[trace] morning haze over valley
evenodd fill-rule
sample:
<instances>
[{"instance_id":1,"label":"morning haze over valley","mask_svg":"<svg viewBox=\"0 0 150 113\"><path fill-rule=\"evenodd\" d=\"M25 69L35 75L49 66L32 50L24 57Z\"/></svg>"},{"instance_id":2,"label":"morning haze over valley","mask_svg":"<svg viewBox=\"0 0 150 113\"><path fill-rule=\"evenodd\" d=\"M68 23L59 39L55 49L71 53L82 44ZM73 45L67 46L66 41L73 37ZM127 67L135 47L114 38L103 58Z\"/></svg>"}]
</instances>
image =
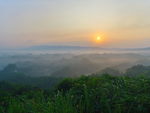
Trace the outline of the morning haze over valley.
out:
<instances>
[{"instance_id":1,"label":"morning haze over valley","mask_svg":"<svg viewBox=\"0 0 150 113\"><path fill-rule=\"evenodd\" d=\"M149 113L150 111L150 28L150 0L128 0L124 1L120 0L0 0L0 113Z\"/></svg>"}]
</instances>

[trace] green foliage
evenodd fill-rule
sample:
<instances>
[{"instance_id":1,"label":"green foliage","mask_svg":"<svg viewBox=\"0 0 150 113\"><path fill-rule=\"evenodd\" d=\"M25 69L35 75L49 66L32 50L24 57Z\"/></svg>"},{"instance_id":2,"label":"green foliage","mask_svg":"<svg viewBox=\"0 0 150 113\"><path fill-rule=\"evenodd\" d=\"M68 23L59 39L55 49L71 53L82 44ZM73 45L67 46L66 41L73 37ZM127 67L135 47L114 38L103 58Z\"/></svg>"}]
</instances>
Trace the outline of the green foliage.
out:
<instances>
[{"instance_id":1,"label":"green foliage","mask_svg":"<svg viewBox=\"0 0 150 113\"><path fill-rule=\"evenodd\" d=\"M123 76L115 77L117 76L102 75L104 76L82 76L78 78L67 78L60 82L56 87L54 91L49 92L43 89L39 89L32 87L33 88L28 87L15 85L11 84L1 83L0 88L1 93L4 92L9 94L7 95L1 95L0 100L0 112L5 113L150 113L150 78L145 76L139 76L135 77ZM21 93L17 93L20 91L21 89ZM9 89L13 89L12 91Z\"/></svg>"},{"instance_id":2,"label":"green foliage","mask_svg":"<svg viewBox=\"0 0 150 113\"><path fill-rule=\"evenodd\" d=\"M127 68L125 75L130 76L137 76L141 75L150 76L150 66L138 65L132 67L128 69Z\"/></svg>"}]
</instances>

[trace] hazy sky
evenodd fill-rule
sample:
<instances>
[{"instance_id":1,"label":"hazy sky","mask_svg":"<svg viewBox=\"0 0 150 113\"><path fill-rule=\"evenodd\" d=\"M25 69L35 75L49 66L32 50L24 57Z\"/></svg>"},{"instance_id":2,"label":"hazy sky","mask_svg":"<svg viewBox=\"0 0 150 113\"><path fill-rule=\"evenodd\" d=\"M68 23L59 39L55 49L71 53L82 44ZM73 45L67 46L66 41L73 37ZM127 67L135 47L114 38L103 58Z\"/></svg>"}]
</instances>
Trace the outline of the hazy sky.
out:
<instances>
[{"instance_id":1,"label":"hazy sky","mask_svg":"<svg viewBox=\"0 0 150 113\"><path fill-rule=\"evenodd\" d=\"M89 46L116 47L143 47L150 46L150 0L0 0L0 47L15 47L35 45L49 44L53 44L72 45ZM94 38L99 35L101 36L103 41L99 43L93 43Z\"/></svg>"}]
</instances>

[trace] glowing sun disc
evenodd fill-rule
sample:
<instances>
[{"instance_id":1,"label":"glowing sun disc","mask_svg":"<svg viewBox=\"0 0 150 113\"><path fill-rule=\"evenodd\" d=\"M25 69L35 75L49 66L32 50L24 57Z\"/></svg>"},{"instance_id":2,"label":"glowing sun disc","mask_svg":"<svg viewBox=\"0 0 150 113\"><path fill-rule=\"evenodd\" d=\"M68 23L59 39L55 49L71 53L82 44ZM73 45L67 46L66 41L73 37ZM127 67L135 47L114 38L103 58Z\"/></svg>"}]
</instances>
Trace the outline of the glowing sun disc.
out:
<instances>
[{"instance_id":1,"label":"glowing sun disc","mask_svg":"<svg viewBox=\"0 0 150 113\"><path fill-rule=\"evenodd\" d=\"M95 39L98 41L102 40L101 39L101 37L99 36Z\"/></svg>"}]
</instances>

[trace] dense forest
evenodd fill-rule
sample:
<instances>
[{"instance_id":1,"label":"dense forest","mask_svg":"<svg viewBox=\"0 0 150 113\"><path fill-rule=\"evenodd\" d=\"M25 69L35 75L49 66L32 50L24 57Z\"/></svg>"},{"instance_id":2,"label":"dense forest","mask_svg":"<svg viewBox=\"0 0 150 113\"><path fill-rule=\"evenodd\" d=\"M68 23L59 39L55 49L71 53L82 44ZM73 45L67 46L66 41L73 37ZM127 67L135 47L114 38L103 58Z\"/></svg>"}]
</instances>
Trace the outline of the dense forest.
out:
<instances>
[{"instance_id":1,"label":"dense forest","mask_svg":"<svg viewBox=\"0 0 150 113\"><path fill-rule=\"evenodd\" d=\"M150 111L150 66L137 65L126 70L126 72L122 73L116 70L109 68L107 68L98 73L93 74L89 75L82 75L79 77L65 77L60 78L51 76L49 77L31 77L27 76L23 73L17 72L15 64L10 64L0 72L0 81L1 79L0 86L0 113L149 113Z\"/></svg>"}]
</instances>

